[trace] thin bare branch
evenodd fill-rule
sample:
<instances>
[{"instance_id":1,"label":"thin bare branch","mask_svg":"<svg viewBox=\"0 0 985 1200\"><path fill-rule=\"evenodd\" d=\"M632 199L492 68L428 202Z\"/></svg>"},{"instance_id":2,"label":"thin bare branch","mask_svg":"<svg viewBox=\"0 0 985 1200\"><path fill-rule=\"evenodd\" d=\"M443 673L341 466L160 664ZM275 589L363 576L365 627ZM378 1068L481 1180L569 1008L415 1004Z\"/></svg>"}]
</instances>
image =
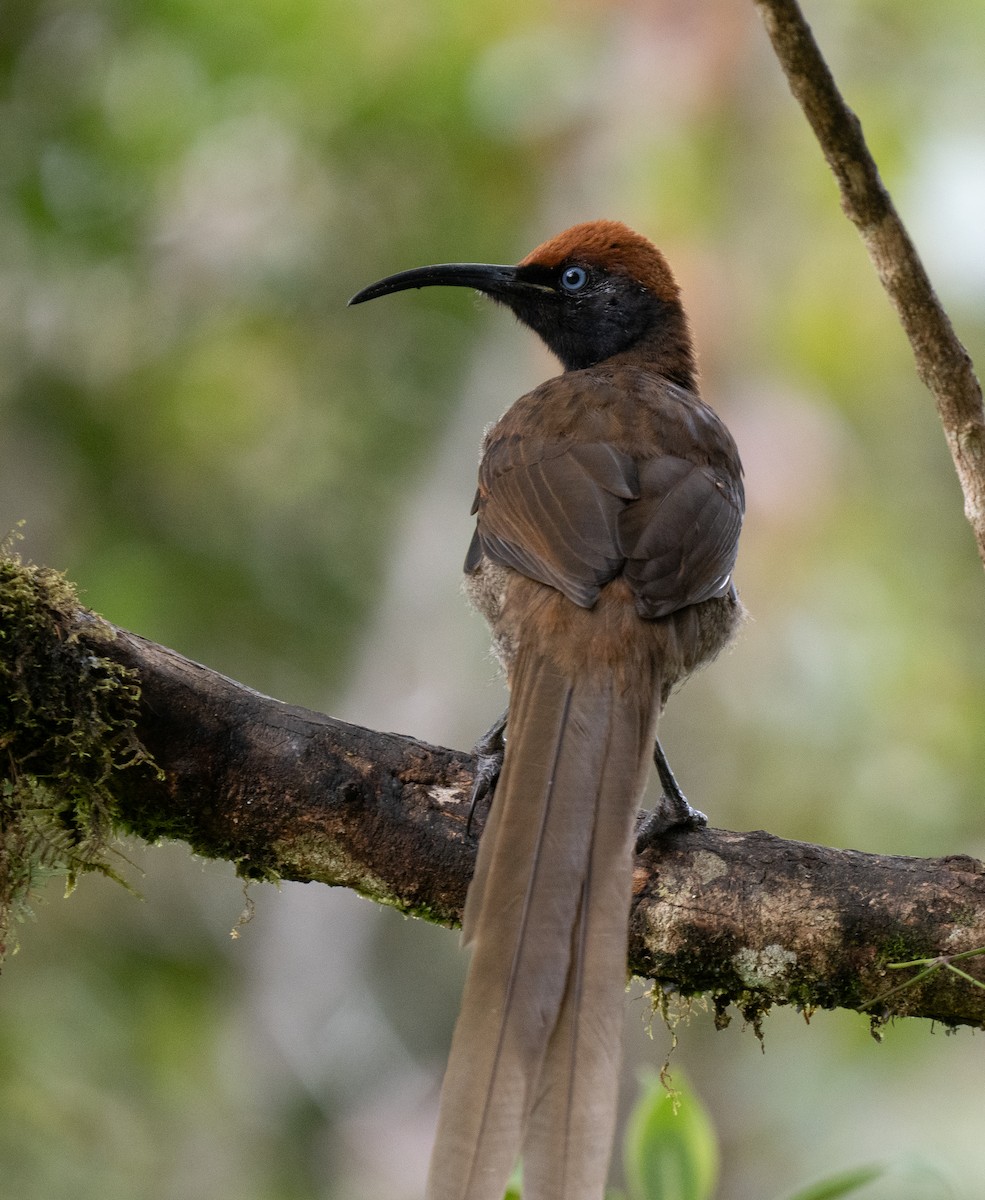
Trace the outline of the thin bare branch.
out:
<instances>
[{"instance_id":1,"label":"thin bare branch","mask_svg":"<svg viewBox=\"0 0 985 1200\"><path fill-rule=\"evenodd\" d=\"M843 98L796 0L754 0L793 94L801 106L838 184L843 210L857 228L912 347L918 374L933 396L964 495L965 514L974 531L980 556L985 564L985 415L981 388L968 352L959 340L886 189L864 137L860 121Z\"/></svg>"}]
</instances>

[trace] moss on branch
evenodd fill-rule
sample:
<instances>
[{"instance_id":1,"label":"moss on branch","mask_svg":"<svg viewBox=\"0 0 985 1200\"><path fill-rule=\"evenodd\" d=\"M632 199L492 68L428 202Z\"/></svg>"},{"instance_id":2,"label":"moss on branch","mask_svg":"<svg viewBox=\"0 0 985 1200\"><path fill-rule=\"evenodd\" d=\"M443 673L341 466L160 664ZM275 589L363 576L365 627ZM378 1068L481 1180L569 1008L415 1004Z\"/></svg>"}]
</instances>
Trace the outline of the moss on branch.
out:
<instances>
[{"instance_id":1,"label":"moss on branch","mask_svg":"<svg viewBox=\"0 0 985 1200\"><path fill-rule=\"evenodd\" d=\"M0 961L10 947L12 928L23 916L38 881L54 872L64 874L70 889L81 872L96 870L117 877L111 866L115 802L109 779L118 770L153 769L134 732L141 694L135 675L119 664L92 651L101 639L109 643L115 635L109 626L99 622L84 646L75 634L79 604L75 589L59 572L23 563L8 543L0 548Z\"/></svg>"}]
</instances>

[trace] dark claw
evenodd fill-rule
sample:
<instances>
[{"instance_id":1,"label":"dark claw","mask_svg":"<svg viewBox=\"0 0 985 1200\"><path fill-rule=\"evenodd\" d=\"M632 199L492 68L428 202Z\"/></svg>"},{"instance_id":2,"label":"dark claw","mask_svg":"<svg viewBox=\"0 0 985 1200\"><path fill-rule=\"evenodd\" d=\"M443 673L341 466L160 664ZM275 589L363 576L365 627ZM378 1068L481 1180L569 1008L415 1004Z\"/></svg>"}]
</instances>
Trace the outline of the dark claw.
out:
<instances>
[{"instance_id":1,"label":"dark claw","mask_svg":"<svg viewBox=\"0 0 985 1200\"><path fill-rule=\"evenodd\" d=\"M477 742L474 748L477 761L466 826L466 837L471 834L472 824L477 805L488 797L490 804L502 768L505 752L505 732L508 714L508 709Z\"/></svg>"},{"instance_id":2,"label":"dark claw","mask_svg":"<svg viewBox=\"0 0 985 1200\"><path fill-rule=\"evenodd\" d=\"M636 852L640 853L649 848L670 830L677 828L701 829L707 825L707 816L690 805L675 778L658 739L654 746L654 761L662 789L662 796L656 808L642 820L637 832Z\"/></svg>"}]
</instances>

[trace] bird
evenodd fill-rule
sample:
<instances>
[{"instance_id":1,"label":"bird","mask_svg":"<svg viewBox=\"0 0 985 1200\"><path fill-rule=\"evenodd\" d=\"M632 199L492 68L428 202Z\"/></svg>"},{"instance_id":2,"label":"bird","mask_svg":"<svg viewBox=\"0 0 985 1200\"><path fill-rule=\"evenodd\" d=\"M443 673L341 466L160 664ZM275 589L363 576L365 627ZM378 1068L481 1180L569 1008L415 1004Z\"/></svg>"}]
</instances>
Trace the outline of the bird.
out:
<instances>
[{"instance_id":1,"label":"bird","mask_svg":"<svg viewBox=\"0 0 985 1200\"><path fill-rule=\"evenodd\" d=\"M477 524L465 561L465 592L488 623L509 690L508 712L482 743L477 791L492 797L463 914L463 941L472 953L442 1090L426 1200L501 1200L519 1156L524 1200L602 1200L614 1137L627 965L628 922L635 851L675 827L700 827L707 819L684 799L656 739L656 723L672 689L731 642L745 614L732 579L745 503L739 449L722 419L700 398L694 347L679 287L663 254L647 239L619 221L599 220L578 224L539 245L516 265L452 263L403 270L360 290L350 305L409 289L443 285L472 288L507 308L555 354L563 370L516 401L484 436L473 508ZM652 753L664 794L642 839L636 824Z\"/></svg>"}]
</instances>

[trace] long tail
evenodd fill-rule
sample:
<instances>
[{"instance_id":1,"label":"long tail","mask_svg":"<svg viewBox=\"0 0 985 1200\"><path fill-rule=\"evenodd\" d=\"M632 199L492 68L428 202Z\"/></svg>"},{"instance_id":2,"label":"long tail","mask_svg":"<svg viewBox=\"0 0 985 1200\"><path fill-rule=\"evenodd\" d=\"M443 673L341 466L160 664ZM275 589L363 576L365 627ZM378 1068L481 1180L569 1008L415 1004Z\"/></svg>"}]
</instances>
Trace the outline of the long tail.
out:
<instances>
[{"instance_id":1,"label":"long tail","mask_svg":"<svg viewBox=\"0 0 985 1200\"><path fill-rule=\"evenodd\" d=\"M427 1192L428 1200L501 1200L519 1151L524 1150L524 1200L602 1200L613 1135L622 1032L633 826L650 750L655 712L652 691L622 693L611 680L567 676L545 657L525 648L513 668L506 756L465 909L464 938L474 949L445 1079Z\"/></svg>"}]
</instances>

